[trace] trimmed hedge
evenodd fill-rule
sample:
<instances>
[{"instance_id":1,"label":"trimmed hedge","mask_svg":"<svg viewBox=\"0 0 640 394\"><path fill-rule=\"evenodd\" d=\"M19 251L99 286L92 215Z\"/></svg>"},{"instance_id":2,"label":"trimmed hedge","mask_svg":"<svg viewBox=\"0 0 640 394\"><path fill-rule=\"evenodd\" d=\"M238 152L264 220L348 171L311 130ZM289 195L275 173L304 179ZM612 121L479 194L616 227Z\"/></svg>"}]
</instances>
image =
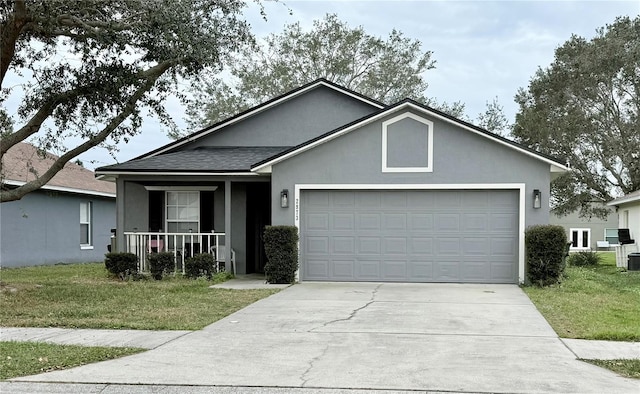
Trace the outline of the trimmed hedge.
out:
<instances>
[{"instance_id":1,"label":"trimmed hedge","mask_svg":"<svg viewBox=\"0 0 640 394\"><path fill-rule=\"evenodd\" d=\"M158 280L162 279L163 275L174 271L175 267L174 254L171 252L160 252L158 253L150 253L147 257L148 259L150 272L154 279Z\"/></svg>"},{"instance_id":2,"label":"trimmed hedge","mask_svg":"<svg viewBox=\"0 0 640 394\"><path fill-rule=\"evenodd\" d=\"M298 229L294 226L266 226L264 233L264 246L267 258L267 262L265 268L266 279L268 283L277 284L289 284L294 282L295 278L295 274L298 269Z\"/></svg>"},{"instance_id":3,"label":"trimmed hedge","mask_svg":"<svg viewBox=\"0 0 640 394\"><path fill-rule=\"evenodd\" d=\"M138 271L138 259L136 255L132 253L119 252L105 253L105 267L109 272L123 280L130 275L136 275Z\"/></svg>"},{"instance_id":4,"label":"trimmed hedge","mask_svg":"<svg viewBox=\"0 0 640 394\"><path fill-rule=\"evenodd\" d=\"M216 267L215 262L213 255L206 253L200 253L186 259L185 262L185 275L190 278L206 277L207 279L211 279L212 275L216 273L215 268Z\"/></svg>"},{"instance_id":5,"label":"trimmed hedge","mask_svg":"<svg viewBox=\"0 0 640 394\"><path fill-rule=\"evenodd\" d=\"M539 225L529 227L525 233L526 260L528 268L528 278L530 282L539 286L545 286L557 283L561 280L566 264L565 260L568 253L568 248L567 237L564 230L561 226L553 225Z\"/></svg>"},{"instance_id":6,"label":"trimmed hedge","mask_svg":"<svg viewBox=\"0 0 640 394\"><path fill-rule=\"evenodd\" d=\"M600 262L602 258L601 255L593 251L579 251L581 252L571 253L567 259L567 265L582 267L587 266L597 266Z\"/></svg>"}]
</instances>

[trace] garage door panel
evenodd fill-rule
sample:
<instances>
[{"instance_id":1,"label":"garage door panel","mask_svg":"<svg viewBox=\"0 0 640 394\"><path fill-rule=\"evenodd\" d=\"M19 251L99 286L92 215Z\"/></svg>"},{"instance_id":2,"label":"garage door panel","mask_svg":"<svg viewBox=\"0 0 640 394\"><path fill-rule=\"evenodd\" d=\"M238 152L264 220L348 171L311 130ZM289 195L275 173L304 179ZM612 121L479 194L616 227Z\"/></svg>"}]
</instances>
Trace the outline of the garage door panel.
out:
<instances>
[{"instance_id":1,"label":"garage door panel","mask_svg":"<svg viewBox=\"0 0 640 394\"><path fill-rule=\"evenodd\" d=\"M460 281L459 262L457 261L444 261L440 260L434 264L434 275L436 280L445 282L450 281Z\"/></svg>"},{"instance_id":2,"label":"garage door panel","mask_svg":"<svg viewBox=\"0 0 640 394\"><path fill-rule=\"evenodd\" d=\"M305 268L306 277L311 280L325 280L329 275L329 260L325 259L321 259L307 258Z\"/></svg>"},{"instance_id":3,"label":"garage door panel","mask_svg":"<svg viewBox=\"0 0 640 394\"><path fill-rule=\"evenodd\" d=\"M356 261L353 259L350 260L346 259L342 259L338 260L334 260L331 265L332 273L332 277L341 280L353 280L355 272Z\"/></svg>"},{"instance_id":4,"label":"garage door panel","mask_svg":"<svg viewBox=\"0 0 640 394\"><path fill-rule=\"evenodd\" d=\"M396 230L405 231L407 228L407 213L388 213L383 215L383 225L386 230Z\"/></svg>"},{"instance_id":5,"label":"garage door panel","mask_svg":"<svg viewBox=\"0 0 640 394\"><path fill-rule=\"evenodd\" d=\"M387 255L400 254L407 254L407 241L406 237L384 237L383 240L383 254Z\"/></svg>"},{"instance_id":6,"label":"garage door panel","mask_svg":"<svg viewBox=\"0 0 640 394\"><path fill-rule=\"evenodd\" d=\"M414 213L410 215L410 222L411 224L409 229L413 231L432 231L434 227L434 223L433 214L423 213Z\"/></svg>"},{"instance_id":7,"label":"garage door panel","mask_svg":"<svg viewBox=\"0 0 640 394\"><path fill-rule=\"evenodd\" d=\"M434 240L436 247L436 256L445 256L449 255L456 256L460 255L460 238L456 237L452 237L448 238L437 238Z\"/></svg>"},{"instance_id":8,"label":"garage door panel","mask_svg":"<svg viewBox=\"0 0 640 394\"><path fill-rule=\"evenodd\" d=\"M465 264L461 266L461 277L463 281L468 282L485 282L491 278L489 278L490 272L490 263L485 261L473 261L465 260Z\"/></svg>"},{"instance_id":9,"label":"garage door panel","mask_svg":"<svg viewBox=\"0 0 640 394\"><path fill-rule=\"evenodd\" d=\"M381 277L381 269L380 271L381 259L368 259L365 257L361 258L356 266L356 277L361 278L365 280L379 280Z\"/></svg>"},{"instance_id":10,"label":"garage door panel","mask_svg":"<svg viewBox=\"0 0 640 394\"><path fill-rule=\"evenodd\" d=\"M381 213L359 213L358 216L358 223L357 230L370 230L379 231L381 223Z\"/></svg>"},{"instance_id":11,"label":"garage door panel","mask_svg":"<svg viewBox=\"0 0 640 394\"><path fill-rule=\"evenodd\" d=\"M428 260L414 260L408 262L408 281L428 282L433 280L433 262Z\"/></svg>"},{"instance_id":12,"label":"garage door panel","mask_svg":"<svg viewBox=\"0 0 640 394\"><path fill-rule=\"evenodd\" d=\"M332 225L332 229L336 231L351 231L355 230L355 214L351 213L335 213L331 216L333 217Z\"/></svg>"},{"instance_id":13,"label":"garage door panel","mask_svg":"<svg viewBox=\"0 0 640 394\"><path fill-rule=\"evenodd\" d=\"M487 237L465 237L462 242L463 248L463 254L465 257L474 256L489 256L491 252L491 240Z\"/></svg>"},{"instance_id":14,"label":"garage door panel","mask_svg":"<svg viewBox=\"0 0 640 394\"><path fill-rule=\"evenodd\" d=\"M410 242L411 248L410 253L412 254L431 255L433 252L433 239L429 237L411 237L411 244Z\"/></svg>"},{"instance_id":15,"label":"garage door panel","mask_svg":"<svg viewBox=\"0 0 640 394\"><path fill-rule=\"evenodd\" d=\"M304 280L440 282L515 283L517 279L519 200L517 191L471 191L467 190L445 191L384 191L358 191L303 191L301 202L301 273Z\"/></svg>"},{"instance_id":16,"label":"garage door panel","mask_svg":"<svg viewBox=\"0 0 640 394\"><path fill-rule=\"evenodd\" d=\"M385 260L383 263L383 278L387 280L392 280L401 281L407 279L407 260L396 260L398 261L391 260Z\"/></svg>"},{"instance_id":17,"label":"garage door panel","mask_svg":"<svg viewBox=\"0 0 640 394\"><path fill-rule=\"evenodd\" d=\"M328 255L329 251L329 236L309 236L305 238L306 251L311 254L321 254Z\"/></svg>"},{"instance_id":18,"label":"garage door panel","mask_svg":"<svg viewBox=\"0 0 640 394\"><path fill-rule=\"evenodd\" d=\"M333 254L349 254L353 255L356 253L355 246L355 237L343 236L337 236L333 238L333 245L332 250Z\"/></svg>"}]
</instances>

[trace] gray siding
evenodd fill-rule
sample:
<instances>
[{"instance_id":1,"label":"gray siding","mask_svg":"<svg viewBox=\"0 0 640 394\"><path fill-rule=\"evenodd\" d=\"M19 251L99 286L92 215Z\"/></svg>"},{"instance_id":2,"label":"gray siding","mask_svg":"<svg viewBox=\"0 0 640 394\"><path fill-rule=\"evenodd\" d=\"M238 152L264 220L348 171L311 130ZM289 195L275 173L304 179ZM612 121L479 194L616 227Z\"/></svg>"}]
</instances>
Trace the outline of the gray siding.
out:
<instances>
[{"instance_id":1,"label":"gray siding","mask_svg":"<svg viewBox=\"0 0 640 394\"><path fill-rule=\"evenodd\" d=\"M526 183L525 225L546 224L549 219L548 203L550 183L549 165L536 159L446 122L418 114L434 122L433 151L433 173L382 173L382 120L374 122L275 165L272 174L272 187L274 198L272 209L272 224L277 225L294 223L295 204L283 209L275 197L283 188L293 192L295 184L475 184ZM543 209L532 209L532 193L535 188L541 190L543 198ZM386 119L399 115L395 112Z\"/></svg>"},{"instance_id":2,"label":"gray siding","mask_svg":"<svg viewBox=\"0 0 640 394\"><path fill-rule=\"evenodd\" d=\"M577 211L565 216L559 217L552 213L549 220L550 224L559 225L565 229L570 240L570 228L587 228L591 230L591 239L590 246L592 250L597 250L597 241L604 241L604 230L608 228L618 229L618 215L616 214L614 209L610 209L610 215L605 219L601 219L596 217L588 218L579 218L579 212Z\"/></svg>"},{"instance_id":3,"label":"gray siding","mask_svg":"<svg viewBox=\"0 0 640 394\"><path fill-rule=\"evenodd\" d=\"M66 263L103 261L110 239L110 229L115 227L116 216L115 199L86 195L79 195L41 190L29 194L18 201L3 203L0 207L1 214L0 241L0 267L11 267ZM92 239L93 249L80 249L80 202L92 202Z\"/></svg>"},{"instance_id":4,"label":"gray siding","mask_svg":"<svg viewBox=\"0 0 640 394\"><path fill-rule=\"evenodd\" d=\"M185 145L180 149L190 149L200 146L295 146L376 111L376 108L357 99L344 95L326 87L319 87L304 94L262 112L224 129Z\"/></svg>"}]
</instances>

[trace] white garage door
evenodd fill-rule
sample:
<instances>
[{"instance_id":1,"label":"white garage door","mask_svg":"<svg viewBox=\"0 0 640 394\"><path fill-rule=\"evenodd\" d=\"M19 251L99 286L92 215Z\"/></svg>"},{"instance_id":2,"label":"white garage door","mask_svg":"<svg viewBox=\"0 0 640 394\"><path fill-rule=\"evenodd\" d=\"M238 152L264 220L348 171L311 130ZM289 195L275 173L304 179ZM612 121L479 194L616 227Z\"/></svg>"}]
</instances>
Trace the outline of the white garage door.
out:
<instances>
[{"instance_id":1,"label":"white garage door","mask_svg":"<svg viewBox=\"0 0 640 394\"><path fill-rule=\"evenodd\" d=\"M493 283L517 283L518 253L518 192L513 190L397 191L324 190L320 191L301 191L301 275L303 280L338 281L448 282Z\"/></svg>"}]
</instances>

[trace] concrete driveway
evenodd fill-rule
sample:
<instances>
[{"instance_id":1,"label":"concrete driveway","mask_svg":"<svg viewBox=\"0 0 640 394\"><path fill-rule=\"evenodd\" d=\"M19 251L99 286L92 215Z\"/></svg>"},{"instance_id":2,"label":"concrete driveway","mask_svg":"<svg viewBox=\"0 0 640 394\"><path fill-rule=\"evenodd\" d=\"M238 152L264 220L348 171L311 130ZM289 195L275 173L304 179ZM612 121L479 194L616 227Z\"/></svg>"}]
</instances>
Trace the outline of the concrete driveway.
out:
<instances>
[{"instance_id":1,"label":"concrete driveway","mask_svg":"<svg viewBox=\"0 0 640 394\"><path fill-rule=\"evenodd\" d=\"M640 389L640 383L578 360L562 343L522 291L513 285L331 283L302 283L288 288L275 295L260 301L200 331L189 334L145 353L67 370L15 379L21 381L172 385L197 385L258 387L415 390L471 392L529 393L533 392L594 393L608 392L637 393Z\"/></svg>"}]
</instances>

